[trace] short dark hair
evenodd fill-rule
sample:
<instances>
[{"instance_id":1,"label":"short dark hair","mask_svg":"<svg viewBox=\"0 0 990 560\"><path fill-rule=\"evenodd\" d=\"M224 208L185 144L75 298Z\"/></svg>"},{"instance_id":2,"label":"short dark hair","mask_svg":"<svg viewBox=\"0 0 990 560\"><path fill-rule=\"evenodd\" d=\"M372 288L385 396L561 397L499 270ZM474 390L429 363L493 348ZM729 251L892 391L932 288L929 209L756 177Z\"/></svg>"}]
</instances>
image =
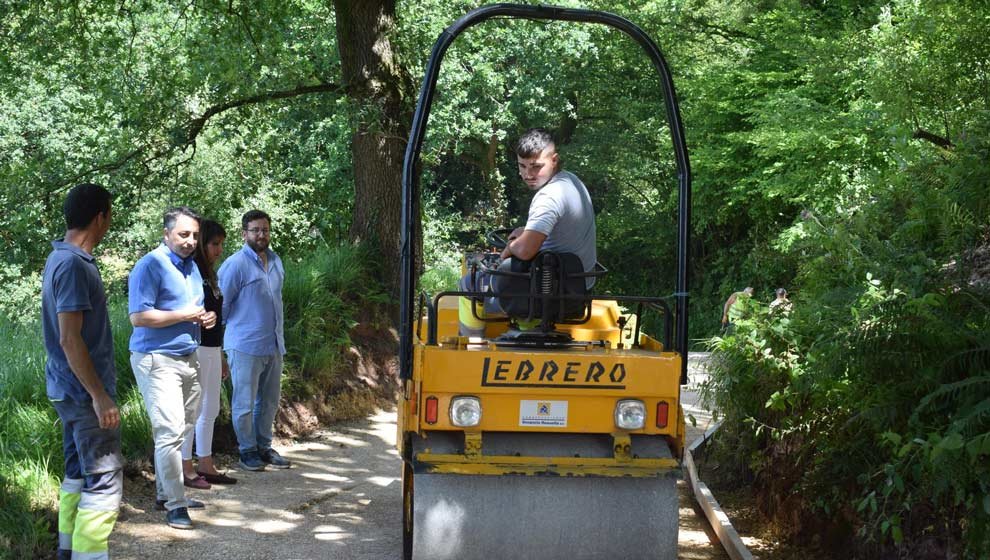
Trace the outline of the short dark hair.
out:
<instances>
[{"instance_id":1,"label":"short dark hair","mask_svg":"<svg viewBox=\"0 0 990 560\"><path fill-rule=\"evenodd\" d=\"M256 220L261 219L265 219L268 223L271 227L271 219L269 215L263 211L258 209L254 209L245 213L242 217L242 229L247 230L249 223Z\"/></svg>"},{"instance_id":2,"label":"short dark hair","mask_svg":"<svg viewBox=\"0 0 990 560\"><path fill-rule=\"evenodd\" d=\"M187 206L179 206L167 209L163 216L163 225L165 229L171 231L175 226L178 216L187 216L199 222L200 218L199 214L189 207Z\"/></svg>"},{"instance_id":3,"label":"short dark hair","mask_svg":"<svg viewBox=\"0 0 990 560\"><path fill-rule=\"evenodd\" d=\"M787 290L783 288L778 288L775 293L779 297L788 295L787 294Z\"/></svg>"},{"instance_id":4,"label":"short dark hair","mask_svg":"<svg viewBox=\"0 0 990 560\"><path fill-rule=\"evenodd\" d=\"M551 133L547 130L543 128L531 128L523 133L518 140L515 149L517 157L529 158L537 156L550 145L557 145Z\"/></svg>"},{"instance_id":5,"label":"short dark hair","mask_svg":"<svg viewBox=\"0 0 990 560\"><path fill-rule=\"evenodd\" d=\"M100 185L92 183L83 183L75 186L68 193L63 204L63 212L67 229L83 229L90 225L97 215L109 213L110 209L112 196L108 190Z\"/></svg>"}]
</instances>

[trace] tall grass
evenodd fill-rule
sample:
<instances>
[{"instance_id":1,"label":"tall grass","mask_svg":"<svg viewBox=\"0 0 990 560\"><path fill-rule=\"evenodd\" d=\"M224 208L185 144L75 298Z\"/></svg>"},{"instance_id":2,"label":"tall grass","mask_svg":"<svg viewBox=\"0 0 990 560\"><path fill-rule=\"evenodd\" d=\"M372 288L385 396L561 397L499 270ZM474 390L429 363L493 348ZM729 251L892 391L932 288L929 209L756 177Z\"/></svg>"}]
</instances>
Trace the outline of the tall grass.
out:
<instances>
[{"instance_id":1,"label":"tall grass","mask_svg":"<svg viewBox=\"0 0 990 560\"><path fill-rule=\"evenodd\" d=\"M153 452L153 442L150 435L151 431L150 420L146 412L143 399L136 386L132 385L122 391L118 388L118 406L121 417L121 429L122 449L126 458L131 459L147 457Z\"/></svg>"},{"instance_id":2,"label":"tall grass","mask_svg":"<svg viewBox=\"0 0 990 560\"><path fill-rule=\"evenodd\" d=\"M21 558L34 556L35 552L55 545L50 531L54 517L52 511L62 470L61 451L61 429L54 411L47 402L44 375L44 352L39 328L35 325L4 323L0 325L0 338L7 342L5 359L0 366L0 505L0 558Z\"/></svg>"},{"instance_id":3,"label":"tall grass","mask_svg":"<svg viewBox=\"0 0 990 560\"><path fill-rule=\"evenodd\" d=\"M57 494L58 479L52 472L52 466L48 461L33 459L15 459L4 450L5 440L0 440L0 522L0 560L36 557L39 552L52 550L56 544L51 532L55 520L54 501Z\"/></svg>"},{"instance_id":4,"label":"tall grass","mask_svg":"<svg viewBox=\"0 0 990 560\"><path fill-rule=\"evenodd\" d=\"M44 401L46 392L44 378L45 353L42 343L40 324L24 325L0 321L0 339L6 342L3 361L0 365L0 397L8 397L19 402L31 403Z\"/></svg>"},{"instance_id":5,"label":"tall grass","mask_svg":"<svg viewBox=\"0 0 990 560\"><path fill-rule=\"evenodd\" d=\"M349 332L360 320L375 322L382 319L381 306L388 301L383 288L371 278L371 256L360 246L345 245L319 250L302 262L286 264L286 275L283 287L283 301L285 317L285 334L287 351L283 381L283 394L291 400L304 399L316 394L326 394L332 391L337 371L346 364L342 357L351 344Z\"/></svg>"}]
</instances>

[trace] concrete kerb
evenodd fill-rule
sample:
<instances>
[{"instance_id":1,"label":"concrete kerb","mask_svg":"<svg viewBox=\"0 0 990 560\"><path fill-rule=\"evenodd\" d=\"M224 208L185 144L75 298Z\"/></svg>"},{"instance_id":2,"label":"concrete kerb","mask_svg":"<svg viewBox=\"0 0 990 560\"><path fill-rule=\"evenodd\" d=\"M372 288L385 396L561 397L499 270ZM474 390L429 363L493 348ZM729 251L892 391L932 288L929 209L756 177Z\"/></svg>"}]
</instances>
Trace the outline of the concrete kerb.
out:
<instances>
[{"instance_id":1,"label":"concrete kerb","mask_svg":"<svg viewBox=\"0 0 990 560\"><path fill-rule=\"evenodd\" d=\"M683 464L696 499L701 506L709 522L729 556L734 560L752 560L753 557L708 487L705 483L699 480L696 466L694 462L693 455L696 451L706 444L710 438L721 425L721 420L710 427L702 436L698 438L685 450Z\"/></svg>"}]
</instances>

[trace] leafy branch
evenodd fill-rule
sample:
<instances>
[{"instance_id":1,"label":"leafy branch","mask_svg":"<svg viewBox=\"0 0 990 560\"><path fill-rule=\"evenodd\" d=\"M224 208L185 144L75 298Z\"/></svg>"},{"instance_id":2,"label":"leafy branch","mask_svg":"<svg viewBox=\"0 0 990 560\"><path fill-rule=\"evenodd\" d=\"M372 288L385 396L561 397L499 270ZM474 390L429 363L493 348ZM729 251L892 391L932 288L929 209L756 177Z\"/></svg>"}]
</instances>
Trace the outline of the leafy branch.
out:
<instances>
[{"instance_id":1,"label":"leafy branch","mask_svg":"<svg viewBox=\"0 0 990 560\"><path fill-rule=\"evenodd\" d=\"M937 135L921 128L917 128L912 134L912 138L925 140L945 149L951 149L955 147L952 141L947 138Z\"/></svg>"},{"instance_id":2,"label":"leafy branch","mask_svg":"<svg viewBox=\"0 0 990 560\"><path fill-rule=\"evenodd\" d=\"M178 129L185 132L179 136L179 141L163 145L154 150L152 142L138 148L113 161L94 166L61 181L53 191L58 192L71 186L81 179L96 173L104 173L119 170L136 158L141 158L140 164L147 166L154 161L169 157L177 150L183 151L192 146L194 155L196 141L210 119L221 113L249 105L262 103L317 93L341 93L344 89L336 83L321 83L313 85L301 85L291 89L271 91L211 106L198 117L193 118ZM150 151L150 156L142 157ZM190 158L182 161L188 162Z\"/></svg>"}]
</instances>

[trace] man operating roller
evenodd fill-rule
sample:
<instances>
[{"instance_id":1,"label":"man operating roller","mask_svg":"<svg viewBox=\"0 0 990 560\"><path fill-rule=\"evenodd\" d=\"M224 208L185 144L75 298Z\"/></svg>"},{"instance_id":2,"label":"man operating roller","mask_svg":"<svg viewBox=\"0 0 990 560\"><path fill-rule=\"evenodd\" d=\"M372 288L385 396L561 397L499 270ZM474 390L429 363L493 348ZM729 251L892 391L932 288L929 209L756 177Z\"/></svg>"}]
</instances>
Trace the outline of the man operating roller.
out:
<instances>
[{"instance_id":1,"label":"man operating roller","mask_svg":"<svg viewBox=\"0 0 990 560\"><path fill-rule=\"evenodd\" d=\"M571 253L578 256L585 272L591 272L597 260L596 249L596 231L592 201L587 188L576 175L562 169L561 160L553 136L543 128L528 129L519 139L515 150L519 175L534 194L529 208L526 226L514 230L501 254L502 259L510 258L529 261L542 251L549 250L558 253ZM464 336L484 336L485 323L472 312L471 298L459 298L459 335ZM463 291L497 291L498 277L493 278L486 270L462 277L458 288ZM480 317L502 312L496 297L485 298L484 306L475 310ZM593 284L594 278L588 277L588 288Z\"/></svg>"}]
</instances>

